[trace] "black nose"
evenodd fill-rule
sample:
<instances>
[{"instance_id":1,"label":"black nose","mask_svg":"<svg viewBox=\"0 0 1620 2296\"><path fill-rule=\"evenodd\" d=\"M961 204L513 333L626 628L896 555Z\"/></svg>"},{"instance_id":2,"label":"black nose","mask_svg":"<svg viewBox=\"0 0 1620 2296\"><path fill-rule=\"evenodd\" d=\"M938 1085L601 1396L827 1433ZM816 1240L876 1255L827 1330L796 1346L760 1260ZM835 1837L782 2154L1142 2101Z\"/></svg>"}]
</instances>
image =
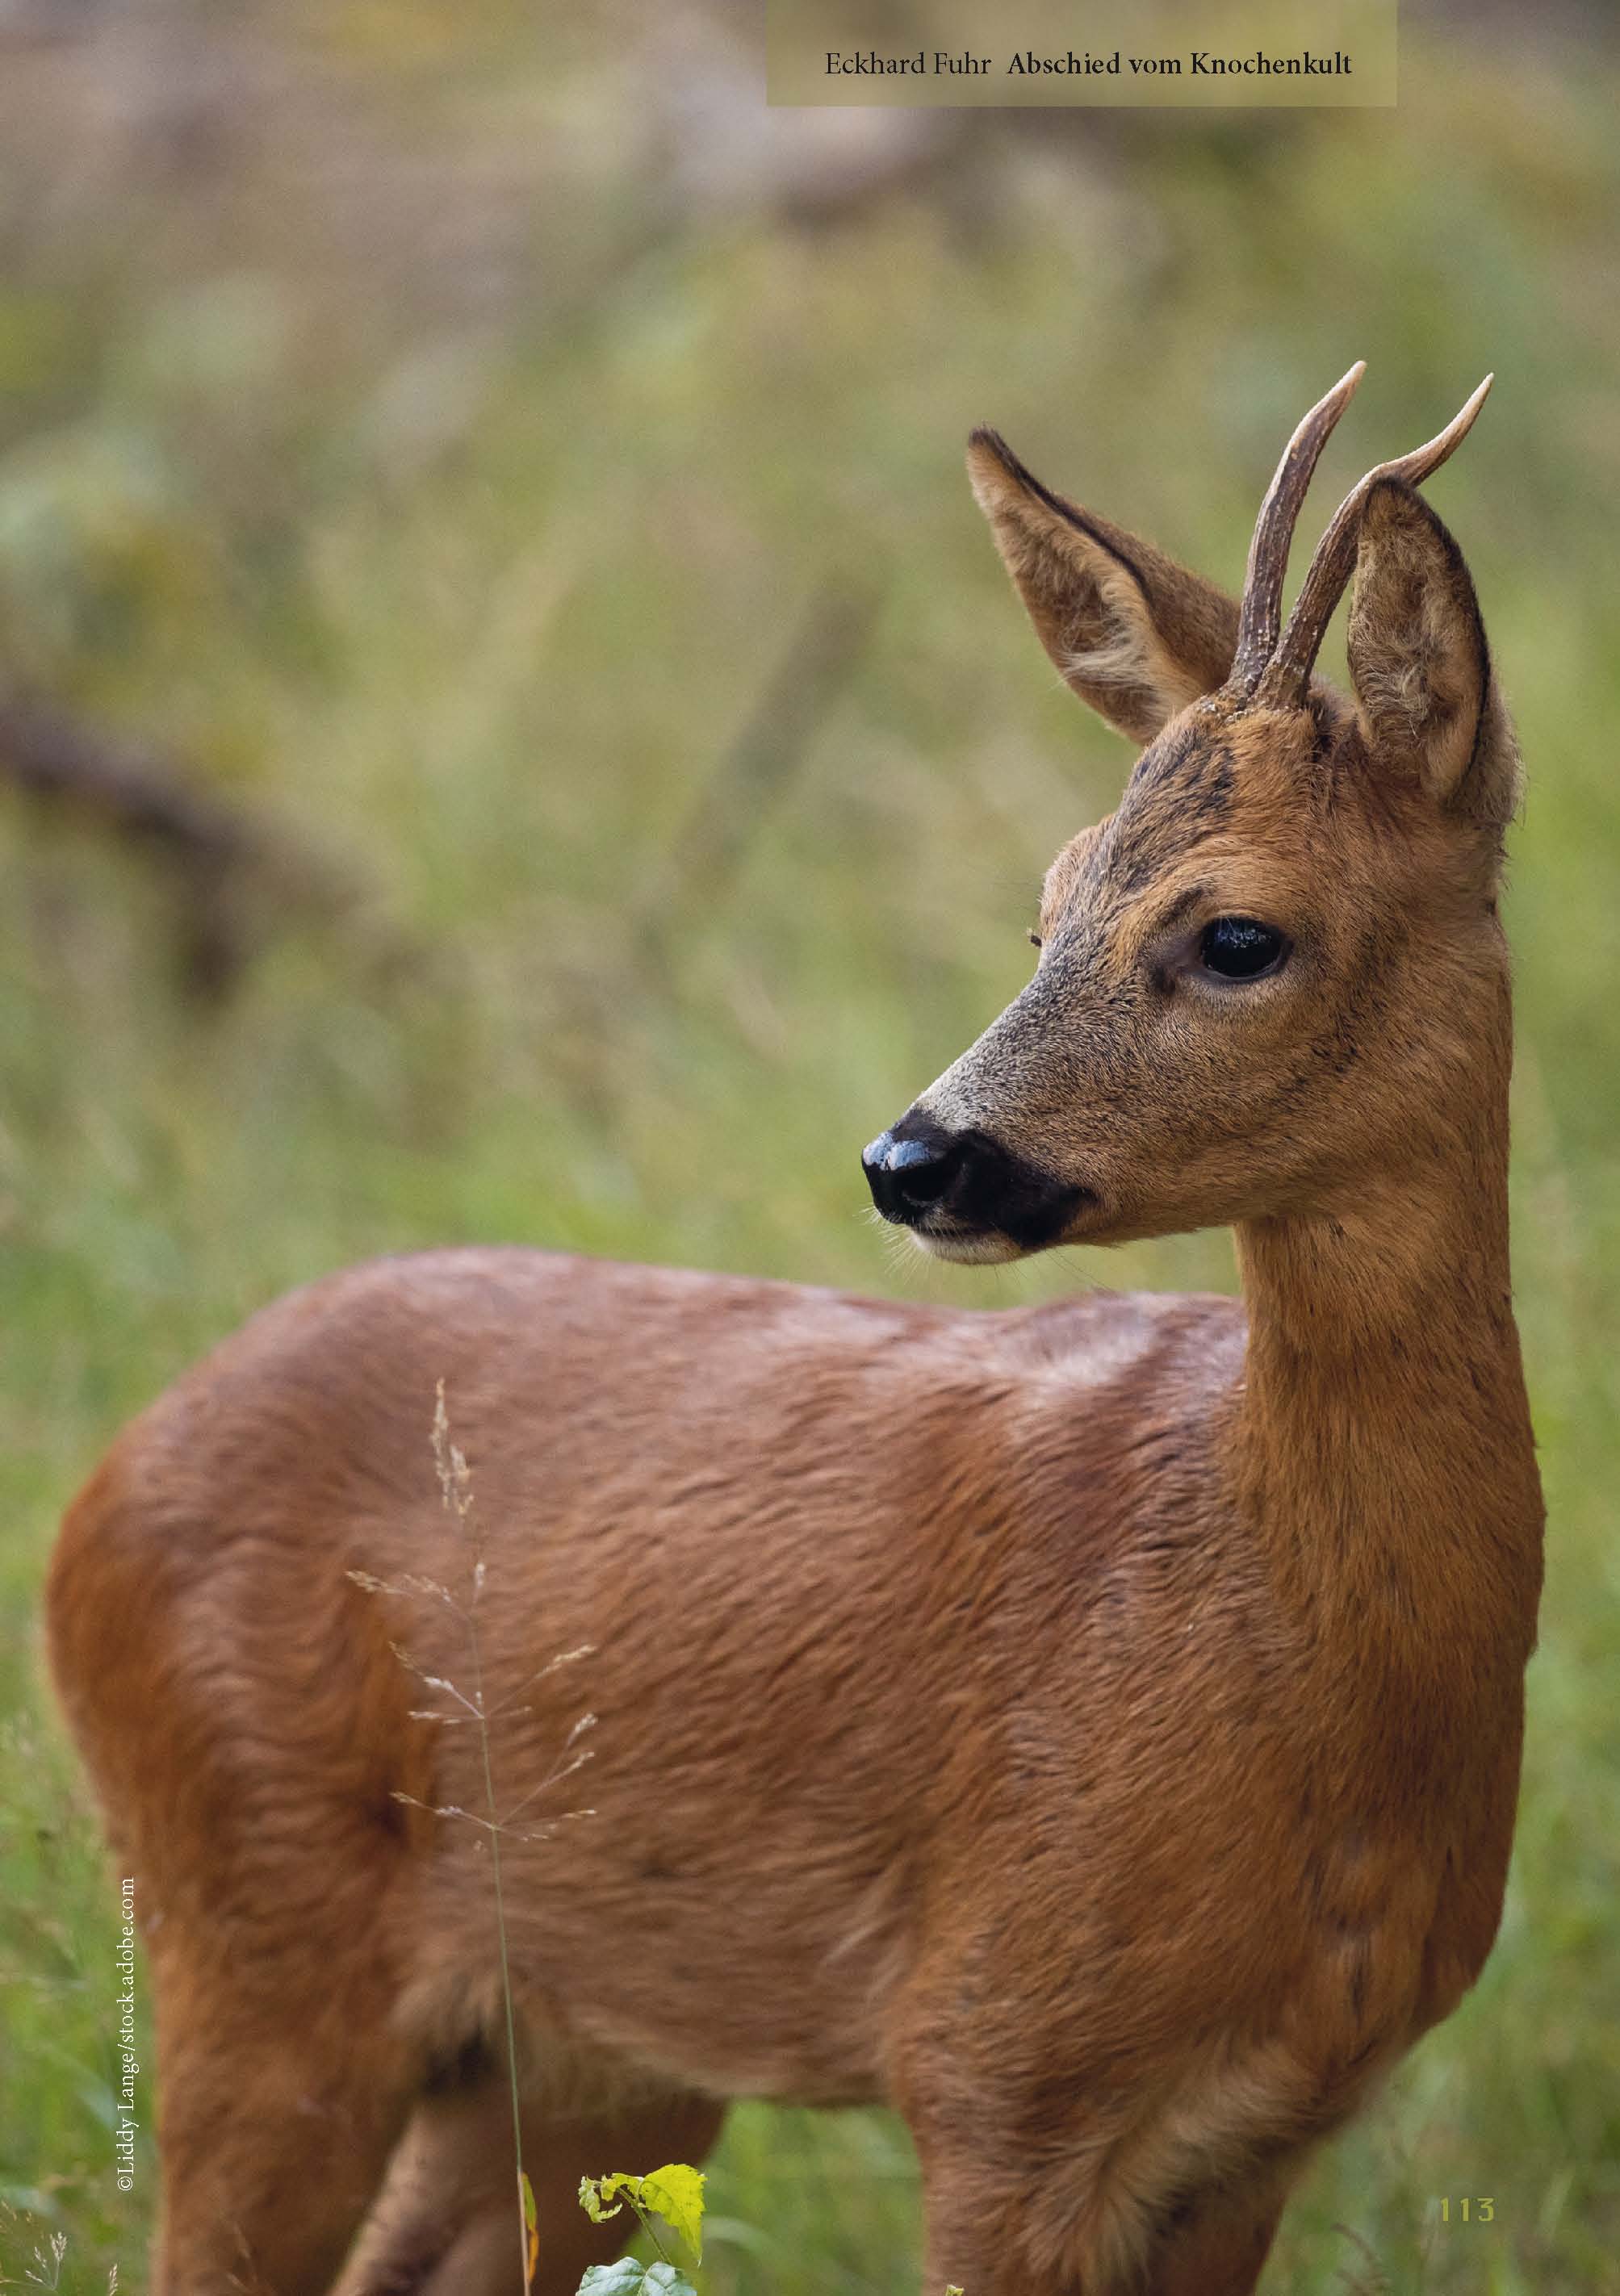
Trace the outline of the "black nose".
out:
<instances>
[{"instance_id":1,"label":"black nose","mask_svg":"<svg viewBox=\"0 0 1620 2296\"><path fill-rule=\"evenodd\" d=\"M1028 1251L1057 1240L1090 1190L1059 1179L1031 1164L976 1127L951 1133L914 1108L864 1150L861 1161L875 1204L884 1218L937 1240L997 1234Z\"/></svg>"},{"instance_id":2,"label":"black nose","mask_svg":"<svg viewBox=\"0 0 1620 2296\"><path fill-rule=\"evenodd\" d=\"M940 1130L910 1127L901 1137L892 1131L885 1131L862 1152L862 1164L876 1206L886 1218L903 1222L939 1202L961 1168L964 1155L963 1140Z\"/></svg>"}]
</instances>

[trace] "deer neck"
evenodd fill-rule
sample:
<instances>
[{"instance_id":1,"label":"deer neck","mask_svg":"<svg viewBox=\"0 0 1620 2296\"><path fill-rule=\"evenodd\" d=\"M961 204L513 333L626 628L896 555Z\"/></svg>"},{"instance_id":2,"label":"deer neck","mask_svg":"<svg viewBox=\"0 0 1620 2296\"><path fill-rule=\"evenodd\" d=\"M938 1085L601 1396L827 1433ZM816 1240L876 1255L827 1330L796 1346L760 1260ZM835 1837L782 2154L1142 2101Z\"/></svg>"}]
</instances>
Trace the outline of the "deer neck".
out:
<instances>
[{"instance_id":1,"label":"deer neck","mask_svg":"<svg viewBox=\"0 0 1620 2296\"><path fill-rule=\"evenodd\" d=\"M1507 1179L1509 1035L1504 990L1496 1029L1470 1052L1450 1122L1418 1112L1398 1153L1320 1211L1248 1221L1237 1231L1249 1328L1244 1377L1229 1424L1227 1458L1242 1516L1257 1529L1284 1608L1362 1713L1386 1701L1410 1723L1414 1697L1434 1708L1453 1678L1458 1698L1493 1697L1505 1671L1517 1680L1532 1644L1541 1572L1542 1505L1509 1289Z\"/></svg>"}]
</instances>

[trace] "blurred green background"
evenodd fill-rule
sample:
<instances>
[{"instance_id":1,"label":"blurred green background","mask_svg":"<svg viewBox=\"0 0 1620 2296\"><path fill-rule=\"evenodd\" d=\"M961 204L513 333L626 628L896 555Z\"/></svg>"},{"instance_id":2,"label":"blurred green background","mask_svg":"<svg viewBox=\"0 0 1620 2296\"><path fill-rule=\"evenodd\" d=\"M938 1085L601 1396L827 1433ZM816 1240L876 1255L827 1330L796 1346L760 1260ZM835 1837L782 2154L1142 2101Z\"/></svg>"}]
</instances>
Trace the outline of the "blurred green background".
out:
<instances>
[{"instance_id":1,"label":"blurred green background","mask_svg":"<svg viewBox=\"0 0 1620 2296\"><path fill-rule=\"evenodd\" d=\"M1620 176L1609 12L1406 12L1401 109L1358 116L766 113L750 12L578 4L547 25L501 0L186 7L11 0L0 7L0 2267L15 2281L65 2232L62 2285L139 2290L155 2174L148 2148L130 2198L112 2183L114 1891L38 1677L35 1595L57 1513L117 1425L208 1344L284 1287L374 1250L498 1238L998 1305L1079 1284L1229 1285L1224 1236L969 1275L889 1257L864 1214L857 1152L1016 988L1040 873L1058 842L1111 805L1130 757L1057 688L1008 591L959 472L966 428L993 420L1046 478L1235 584L1259 495L1295 416L1359 355L1370 373L1325 463L1315 520L1366 465L1427 437L1492 366L1498 392L1432 496L1469 555L1531 775L1509 901L1520 976L1515 1206L1518 1298L1551 1516L1517 1857L1501 1946L1477 1992L1315 2169L1288 2218L1268 2285L1551 2296L1620 2289L1620 1807L1615 1752L1620 1607L1612 1496L1620 1475L1620 1037L1616 1031L1620 555ZM712 2165L715 2296L885 2292L913 2285L915 2211L907 2144L893 2123L750 2110ZM148 783L227 808L228 867L108 809L136 744ZM1490 2226L1458 2221L1465 2195L1494 2198Z\"/></svg>"}]
</instances>

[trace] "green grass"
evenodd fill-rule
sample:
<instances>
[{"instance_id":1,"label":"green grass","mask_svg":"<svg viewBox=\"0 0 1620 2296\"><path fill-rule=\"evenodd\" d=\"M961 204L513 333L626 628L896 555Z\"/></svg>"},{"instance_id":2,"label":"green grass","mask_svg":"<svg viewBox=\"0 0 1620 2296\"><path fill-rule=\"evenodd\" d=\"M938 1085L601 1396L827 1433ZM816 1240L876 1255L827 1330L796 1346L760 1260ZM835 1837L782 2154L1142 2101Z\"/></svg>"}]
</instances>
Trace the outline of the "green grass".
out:
<instances>
[{"instance_id":1,"label":"green grass","mask_svg":"<svg viewBox=\"0 0 1620 2296\"><path fill-rule=\"evenodd\" d=\"M176 997L165 895L141 864L4 805L0 908L0 2267L20 2278L42 2226L69 2233L63 2284L139 2290L155 2179L148 2149L128 2200L111 2181L114 1891L37 1677L35 1595L57 1513L120 1421L252 1307L311 1274L378 1250L496 1237L997 1304L1085 1283L1229 1283L1227 1242L1212 1236L980 1276L893 1263L863 1218L856 1152L1013 991L1040 872L1061 840L1109 806L1128 758L1057 692L1009 596L958 472L966 427L993 419L1046 476L1231 580L1279 438L1354 355L1371 365L1321 488L1429 434L1491 365L1499 392L1434 497L1468 550L1531 773L1510 895L1520 981L1515 1217L1517 1288L1550 1509L1550 1570L1515 1870L1501 1943L1477 1992L1313 2171L1287 2219L1271 2284L1321 2296L1354 2276L1432 2296L1583 2296L1620 2288L1620 1795L1612 1741L1620 1593L1610 1496L1620 1478L1620 1055L1616 901L1620 311L1611 292L1620 164L1599 78L1425 51L1410 40L1398 113L1110 134L1074 122L1082 165L1034 146L972 178L972 199L899 195L819 234L749 215L653 231L634 184L604 172L587 210L541 204L526 282L491 325L357 291L300 259L294 216L136 184L21 243L0 299L0 636L12 669L88 715L156 735L366 875L372 922L275 939L226 1009L204 1016ZM892 2123L745 2108L712 2166L712 2296L888 2295L916 2267L916 2200L905 2141ZM663 865L818 597L859 573L878 600L860 659L777 789L749 781L736 856L669 890ZM604 62L587 48L553 78L507 34L500 55L539 119L564 122ZM1437 2200L1490 2194L1494 2223L1437 2225Z\"/></svg>"}]
</instances>

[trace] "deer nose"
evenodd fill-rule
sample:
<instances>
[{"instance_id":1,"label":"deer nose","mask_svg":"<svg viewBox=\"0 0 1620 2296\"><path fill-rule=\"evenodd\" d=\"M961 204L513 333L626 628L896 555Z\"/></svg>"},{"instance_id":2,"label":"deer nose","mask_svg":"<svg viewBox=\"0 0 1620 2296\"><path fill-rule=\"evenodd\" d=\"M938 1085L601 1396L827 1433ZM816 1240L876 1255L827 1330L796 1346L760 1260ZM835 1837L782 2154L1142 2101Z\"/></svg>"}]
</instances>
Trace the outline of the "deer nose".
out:
<instances>
[{"instance_id":1,"label":"deer nose","mask_svg":"<svg viewBox=\"0 0 1620 2296\"><path fill-rule=\"evenodd\" d=\"M866 1148L860 1160L876 1208L887 1219L904 1222L938 1203L959 1172L964 1160L964 1142L940 1129L909 1129L903 1137L886 1130Z\"/></svg>"}]
</instances>

